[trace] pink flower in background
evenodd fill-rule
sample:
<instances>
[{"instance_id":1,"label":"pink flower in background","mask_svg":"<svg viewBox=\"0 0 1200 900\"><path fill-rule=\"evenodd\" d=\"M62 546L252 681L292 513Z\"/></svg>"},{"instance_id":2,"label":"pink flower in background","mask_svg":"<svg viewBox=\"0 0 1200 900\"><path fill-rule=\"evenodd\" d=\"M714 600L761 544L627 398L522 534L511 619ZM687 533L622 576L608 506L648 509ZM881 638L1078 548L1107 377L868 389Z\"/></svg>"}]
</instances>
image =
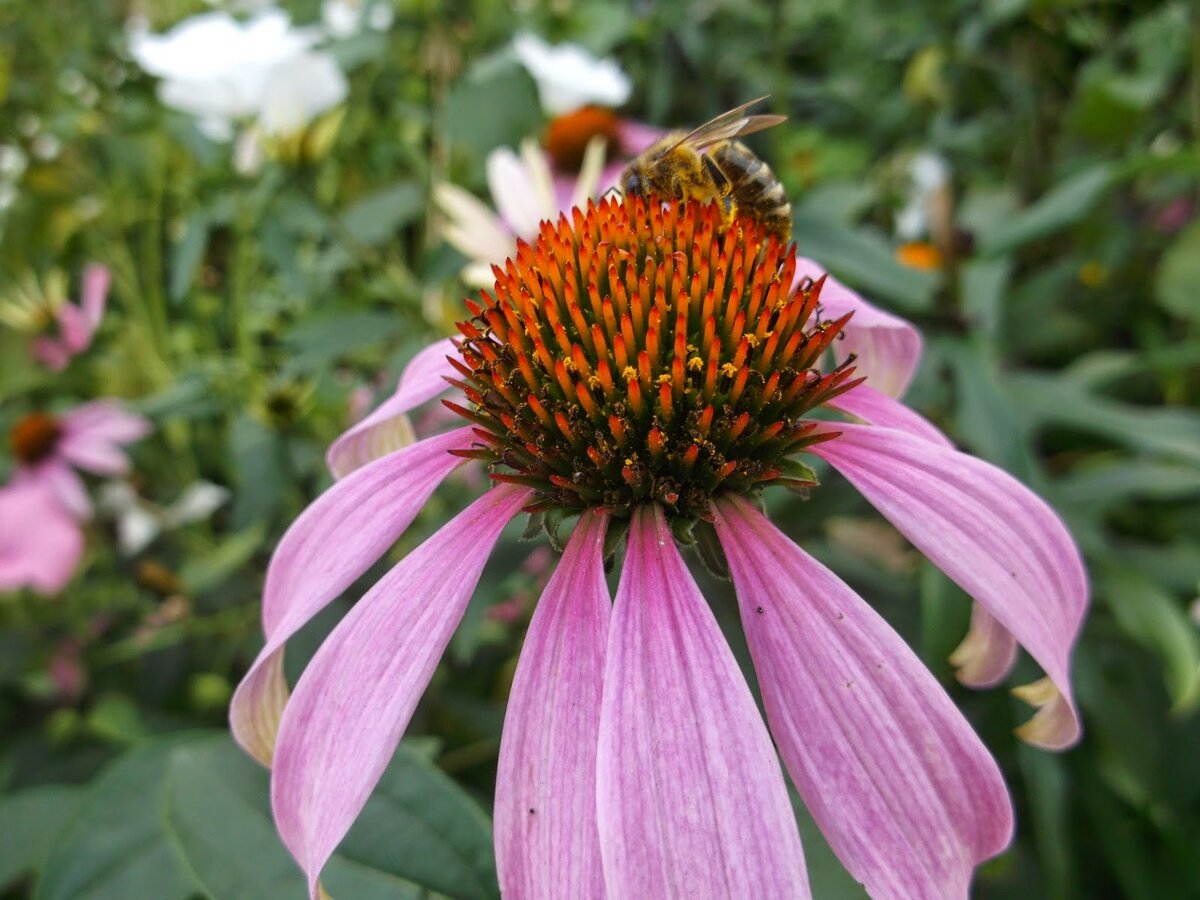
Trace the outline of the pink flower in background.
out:
<instances>
[{"instance_id":1,"label":"pink flower in background","mask_svg":"<svg viewBox=\"0 0 1200 900\"><path fill-rule=\"evenodd\" d=\"M72 358L88 348L104 314L110 281L110 271L102 265L91 264L84 271L80 303L76 305L65 301L55 312L59 331L58 338L41 337L34 340L32 351L37 360L55 371L60 371L65 368Z\"/></svg>"},{"instance_id":2,"label":"pink flower in background","mask_svg":"<svg viewBox=\"0 0 1200 900\"><path fill-rule=\"evenodd\" d=\"M61 592L69 581L83 551L84 535L77 521L63 506L50 488L36 481L20 481L0 487L0 593L27 587L41 594L49 595Z\"/></svg>"},{"instance_id":3,"label":"pink flower in background","mask_svg":"<svg viewBox=\"0 0 1200 900\"><path fill-rule=\"evenodd\" d=\"M533 244L521 242L474 302L460 342L440 341L415 357L391 398L333 443L328 463L340 478L282 537L267 573L262 612L266 644L235 694L230 719L238 742L272 770L272 804L279 832L318 894L321 869L358 815L400 740L506 524L524 510L578 521L532 617L509 699L496 782L495 841L501 889L508 898L809 897L804 857L778 756L840 860L875 898L967 898L974 867L1007 847L1013 830L1010 800L995 761L933 676L876 612L848 586L771 524L755 501L765 487L815 488L819 462L845 477L911 542L979 602L992 636L1024 645L1048 676L1025 694L1040 709L1019 733L1040 747L1068 747L1079 735L1068 661L1088 600L1081 558L1066 529L1049 507L1008 474L956 450L935 426L898 401L919 361L922 340L910 324L874 307L743 219L724 232L716 207L610 201L542 226ZM290 694L282 666L285 642L387 552L462 458L481 460L498 484L390 569L333 629ZM676 544L694 529L727 563L767 715L765 724L736 661ZM448 379L457 395L447 403L473 424L396 449L385 438L397 417L446 392ZM606 548L625 548L615 601L603 576ZM979 650L962 648L964 667L979 664Z\"/></svg>"},{"instance_id":4,"label":"pink flower in background","mask_svg":"<svg viewBox=\"0 0 1200 900\"><path fill-rule=\"evenodd\" d=\"M16 483L35 482L49 489L67 511L81 519L90 516L91 508L86 489L75 469L99 475L118 475L128 472L129 462L121 446L137 441L150 432L152 426L144 417L127 411L114 400L97 400L83 404L60 416L36 411L18 421L10 436L11 449L18 464L12 480Z\"/></svg>"}]
</instances>

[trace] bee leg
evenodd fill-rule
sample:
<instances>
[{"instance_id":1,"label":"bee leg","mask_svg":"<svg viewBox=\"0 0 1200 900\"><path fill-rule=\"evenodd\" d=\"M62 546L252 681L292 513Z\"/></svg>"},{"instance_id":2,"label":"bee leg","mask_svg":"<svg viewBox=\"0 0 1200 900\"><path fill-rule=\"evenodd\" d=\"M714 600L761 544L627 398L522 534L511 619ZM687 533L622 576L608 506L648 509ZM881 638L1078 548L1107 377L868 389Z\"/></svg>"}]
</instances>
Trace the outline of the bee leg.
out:
<instances>
[{"instance_id":1,"label":"bee leg","mask_svg":"<svg viewBox=\"0 0 1200 900\"><path fill-rule=\"evenodd\" d=\"M702 156L702 165L709 176L721 202L723 222L727 226L734 215L734 203L732 193L732 184L717 164L707 154Z\"/></svg>"}]
</instances>

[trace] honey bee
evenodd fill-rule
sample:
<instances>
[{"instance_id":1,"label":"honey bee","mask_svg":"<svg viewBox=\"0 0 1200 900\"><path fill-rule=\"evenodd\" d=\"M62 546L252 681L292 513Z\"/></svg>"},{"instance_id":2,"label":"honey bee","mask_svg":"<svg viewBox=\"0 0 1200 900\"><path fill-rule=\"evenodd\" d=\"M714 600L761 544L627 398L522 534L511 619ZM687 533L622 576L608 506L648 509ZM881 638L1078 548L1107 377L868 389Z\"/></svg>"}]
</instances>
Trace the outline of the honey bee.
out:
<instances>
[{"instance_id":1,"label":"honey bee","mask_svg":"<svg viewBox=\"0 0 1200 900\"><path fill-rule=\"evenodd\" d=\"M722 114L687 133L673 132L656 143L633 160L621 175L618 184L623 195L654 195L666 199L720 201L724 221L727 226L738 211L751 215L768 233L777 235L782 242L788 241L791 233L791 208L782 186L768 165L743 144L734 138L766 129L784 121L786 117L774 115L745 115L750 107L764 100L765 95Z\"/></svg>"}]
</instances>

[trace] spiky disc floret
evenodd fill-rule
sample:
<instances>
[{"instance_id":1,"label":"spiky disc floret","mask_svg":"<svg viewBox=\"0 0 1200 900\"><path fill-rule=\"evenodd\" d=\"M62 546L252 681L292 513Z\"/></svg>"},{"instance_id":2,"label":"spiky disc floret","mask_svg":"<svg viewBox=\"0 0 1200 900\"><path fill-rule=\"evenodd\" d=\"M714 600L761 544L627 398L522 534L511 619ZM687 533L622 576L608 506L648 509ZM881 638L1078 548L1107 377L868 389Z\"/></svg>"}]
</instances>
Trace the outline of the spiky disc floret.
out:
<instances>
[{"instance_id":1,"label":"spiky disc floret","mask_svg":"<svg viewBox=\"0 0 1200 900\"><path fill-rule=\"evenodd\" d=\"M788 457L828 436L802 416L855 384L848 362L824 374L816 367L849 318L820 322L817 312L821 283L806 282L793 294L794 255L749 217L739 217L726 229L716 204L660 202L639 197L607 200L543 225L533 245L519 241L514 259L495 269L495 288L466 303L473 318L457 325L463 336L458 385L474 407L446 404L477 424L478 444L461 454L488 462L494 479L529 485L537 490L535 509L603 507L621 516L640 503L657 500L673 515L706 518L712 497L725 492L745 493L773 482L797 483Z\"/></svg>"}]
</instances>

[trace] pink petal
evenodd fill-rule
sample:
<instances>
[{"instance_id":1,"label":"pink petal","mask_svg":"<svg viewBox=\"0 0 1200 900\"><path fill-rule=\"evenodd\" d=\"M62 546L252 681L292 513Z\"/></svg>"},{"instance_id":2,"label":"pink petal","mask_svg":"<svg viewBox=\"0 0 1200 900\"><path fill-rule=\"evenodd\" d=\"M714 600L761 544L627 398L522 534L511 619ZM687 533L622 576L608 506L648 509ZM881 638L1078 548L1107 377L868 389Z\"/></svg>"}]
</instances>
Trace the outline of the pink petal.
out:
<instances>
[{"instance_id":1,"label":"pink petal","mask_svg":"<svg viewBox=\"0 0 1200 900\"><path fill-rule=\"evenodd\" d=\"M152 425L144 417L126 410L113 400L98 400L81 405L62 417L63 435L58 444L57 451L78 468L97 474L110 475L123 474L129 470L129 460L119 446L141 439L152 430Z\"/></svg>"},{"instance_id":2,"label":"pink petal","mask_svg":"<svg viewBox=\"0 0 1200 900\"><path fill-rule=\"evenodd\" d=\"M272 804L280 836L308 875L311 895L316 898L321 869L356 818L386 766L476 586L488 556L506 523L528 502L530 490L507 485L492 489L401 561L360 600L324 642L301 677L281 720L272 776Z\"/></svg>"},{"instance_id":3,"label":"pink petal","mask_svg":"<svg viewBox=\"0 0 1200 900\"><path fill-rule=\"evenodd\" d=\"M37 482L43 485L54 495L60 506L77 520L82 521L89 519L92 514L92 507L86 488L80 476L61 459L52 459L33 469L20 470L15 480Z\"/></svg>"},{"instance_id":4,"label":"pink petal","mask_svg":"<svg viewBox=\"0 0 1200 900\"><path fill-rule=\"evenodd\" d=\"M72 357L71 352L61 340L43 337L39 337L32 342L31 349L34 359L55 372L64 370Z\"/></svg>"},{"instance_id":5,"label":"pink petal","mask_svg":"<svg viewBox=\"0 0 1200 900\"><path fill-rule=\"evenodd\" d=\"M111 400L98 400L80 405L62 418L64 430L68 435L92 438L120 444L132 443L143 438L153 430L151 423L145 417L127 410L118 402Z\"/></svg>"},{"instance_id":6,"label":"pink petal","mask_svg":"<svg viewBox=\"0 0 1200 900\"><path fill-rule=\"evenodd\" d=\"M85 534L45 484L26 479L0 488L0 593L29 587L41 594L48 595L60 593L70 580L82 554Z\"/></svg>"},{"instance_id":7,"label":"pink petal","mask_svg":"<svg viewBox=\"0 0 1200 900\"><path fill-rule=\"evenodd\" d=\"M109 269L102 265L93 263L88 265L84 270L81 297L81 308L90 327L89 337L95 331L103 317L111 278Z\"/></svg>"},{"instance_id":8,"label":"pink petal","mask_svg":"<svg viewBox=\"0 0 1200 900\"><path fill-rule=\"evenodd\" d=\"M985 608L1028 650L1057 687L1059 698L1043 698L1045 706L1022 737L1052 750L1067 747L1078 738L1080 727L1070 688L1068 660L1088 603L1088 587L1080 553L1059 517L1039 498L1001 469L954 450L939 446L894 429L839 423L840 437L814 446L811 451L831 463L910 541Z\"/></svg>"},{"instance_id":9,"label":"pink petal","mask_svg":"<svg viewBox=\"0 0 1200 900\"><path fill-rule=\"evenodd\" d=\"M717 529L734 581L743 624L773 735L798 791L843 864L874 898L967 898L974 866L1004 850L1012 836L1011 804L997 764L933 676L882 618L844 583L800 549L745 499L733 498L720 503Z\"/></svg>"},{"instance_id":10,"label":"pink petal","mask_svg":"<svg viewBox=\"0 0 1200 900\"><path fill-rule=\"evenodd\" d=\"M906 321L874 306L829 275L821 291L820 302L824 317L834 319L852 311L855 315L845 329L845 339L834 343L835 356L839 362L851 354L857 355L856 367L858 375L865 375L874 388L893 397L900 397L907 388L918 366L922 351L922 339L916 328ZM796 282L806 276L816 281L826 271L813 260L797 257Z\"/></svg>"},{"instance_id":11,"label":"pink petal","mask_svg":"<svg viewBox=\"0 0 1200 900\"><path fill-rule=\"evenodd\" d=\"M961 683L972 688L984 688L993 686L1005 678L1015 662L1017 651L1017 640L980 604L974 602L968 634L950 656L950 661L957 669L956 676Z\"/></svg>"},{"instance_id":12,"label":"pink petal","mask_svg":"<svg viewBox=\"0 0 1200 900\"><path fill-rule=\"evenodd\" d=\"M283 646L291 636L365 572L404 532L448 473L462 461L448 451L470 444L471 429L460 429L412 445L358 469L317 498L292 525L279 542L267 572L262 613L266 643L234 694L229 715L235 738L250 754L270 766L280 716L289 694L282 670Z\"/></svg>"},{"instance_id":13,"label":"pink petal","mask_svg":"<svg viewBox=\"0 0 1200 900\"><path fill-rule=\"evenodd\" d=\"M542 595L527 634L511 690L500 751L495 798L495 833L496 857L502 893L512 900L602 899L605 895L596 818L596 757L605 648L611 604L603 569L603 548L606 517L586 512L581 518L559 564Z\"/></svg>"},{"instance_id":14,"label":"pink petal","mask_svg":"<svg viewBox=\"0 0 1200 900\"><path fill-rule=\"evenodd\" d=\"M105 475L117 475L127 473L130 466L128 457L111 441L86 434L73 434L65 431L57 446L57 452L77 468L96 474Z\"/></svg>"},{"instance_id":15,"label":"pink petal","mask_svg":"<svg viewBox=\"0 0 1200 900\"><path fill-rule=\"evenodd\" d=\"M69 303L65 303L59 308L56 316L63 345L72 355L76 355L90 344L93 328L87 320L84 312L81 308Z\"/></svg>"},{"instance_id":16,"label":"pink petal","mask_svg":"<svg viewBox=\"0 0 1200 900\"><path fill-rule=\"evenodd\" d=\"M411 426L404 414L451 388L444 379L457 373L445 357L459 355L451 339L447 338L425 347L412 359L402 374L395 393L372 413L342 434L329 448L326 459L329 468L336 478L341 478L374 459L400 448L412 440Z\"/></svg>"},{"instance_id":17,"label":"pink petal","mask_svg":"<svg viewBox=\"0 0 1200 900\"><path fill-rule=\"evenodd\" d=\"M608 895L615 898L802 898L810 896L798 832L777 758L750 692L714 618L680 556L660 506L642 507L634 514L608 642L599 737L597 795L601 850Z\"/></svg>"},{"instance_id":18,"label":"pink petal","mask_svg":"<svg viewBox=\"0 0 1200 900\"><path fill-rule=\"evenodd\" d=\"M935 426L922 416L899 401L875 389L868 383L863 383L834 398L828 405L872 425L898 429L944 447L953 447L951 441Z\"/></svg>"},{"instance_id":19,"label":"pink petal","mask_svg":"<svg viewBox=\"0 0 1200 900\"><path fill-rule=\"evenodd\" d=\"M621 119L619 123L618 134L620 145L620 153L627 157L635 157L667 135L667 130L629 119Z\"/></svg>"}]
</instances>

